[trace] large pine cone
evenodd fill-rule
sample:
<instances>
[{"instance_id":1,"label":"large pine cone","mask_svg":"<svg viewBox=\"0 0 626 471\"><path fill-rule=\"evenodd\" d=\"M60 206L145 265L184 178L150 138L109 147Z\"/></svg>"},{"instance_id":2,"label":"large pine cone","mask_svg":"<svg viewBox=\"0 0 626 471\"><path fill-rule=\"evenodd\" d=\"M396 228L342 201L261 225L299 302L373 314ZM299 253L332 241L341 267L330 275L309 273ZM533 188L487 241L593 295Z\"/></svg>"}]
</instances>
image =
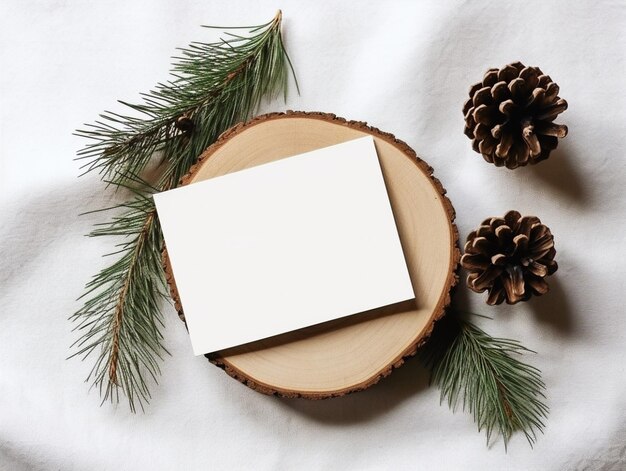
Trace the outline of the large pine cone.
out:
<instances>
[{"instance_id":1,"label":"large pine cone","mask_svg":"<svg viewBox=\"0 0 626 471\"><path fill-rule=\"evenodd\" d=\"M554 258L556 253L552 233L536 216L522 216L516 211L508 211L504 218L496 217L486 219L477 230L471 232L468 236L461 261L461 265L470 272L467 281L468 287L476 292L489 291L487 303L491 305L501 304L505 300L509 305L529 299L532 294L539 295L545 294L549 288L544 278L554 273L558 267Z\"/></svg>"},{"instance_id":2,"label":"large pine cone","mask_svg":"<svg viewBox=\"0 0 626 471\"><path fill-rule=\"evenodd\" d=\"M526 67L519 61L500 69L492 68L487 71L482 81L471 87L468 99L463 108L466 123L464 132L472 141L473 150L482 154L487 162L512 169L529 164L534 164L548 158L551 151L557 147L558 139L567 136L567 126L552 123L558 114L567 109L567 102L558 96L559 87L537 67Z\"/></svg>"}]
</instances>

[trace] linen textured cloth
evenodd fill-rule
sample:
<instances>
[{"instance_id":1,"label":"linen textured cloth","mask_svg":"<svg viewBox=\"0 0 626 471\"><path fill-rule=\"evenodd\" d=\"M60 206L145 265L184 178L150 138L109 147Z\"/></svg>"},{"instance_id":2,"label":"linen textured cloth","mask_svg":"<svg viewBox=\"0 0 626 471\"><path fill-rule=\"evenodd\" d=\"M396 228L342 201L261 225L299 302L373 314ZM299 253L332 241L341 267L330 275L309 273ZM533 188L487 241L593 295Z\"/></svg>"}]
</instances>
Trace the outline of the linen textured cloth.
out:
<instances>
[{"instance_id":1,"label":"linen textured cloth","mask_svg":"<svg viewBox=\"0 0 626 471\"><path fill-rule=\"evenodd\" d=\"M0 368L0 470L233 470L458 469L509 470L620 470L626 468L626 319L625 314L626 150L626 1L427 2L213 1L120 1L95 2L26 0L0 3ZM487 307L482 296L459 289L456 304L494 318L476 321L491 334L517 339L538 353L524 358L544 372L550 416L533 450L516 434L506 454L500 440L490 449L467 413L448 411L417 360L412 360L368 391L326 401L288 400L265 396L248 389L192 353L187 333L171 307L166 307L165 343L171 354L163 363L162 376L145 413L131 414L126 404L100 406L98 393L83 382L93 361L65 360L77 335L66 318L75 311L85 282L111 260L101 258L117 241L83 237L104 214L78 217L79 213L108 206L124 197L106 190L95 174L78 179L79 164L72 159L85 142L70 133L105 109L123 110L114 100L135 101L158 81L165 80L174 48L218 38L216 31L199 28L200 24L239 25L269 22L279 7L283 10L285 42L298 75L302 95L266 104L261 112L290 109L331 112L349 119L364 120L408 142L435 170L455 206L461 238L487 217L502 215L510 209L538 216L554 232L560 269L549 281L552 289L546 296L515 306ZM519 60L539 67L558 83L570 108L557 119L570 130L547 162L513 171L486 164L463 134L462 106L470 85L480 80L485 70Z\"/></svg>"}]
</instances>

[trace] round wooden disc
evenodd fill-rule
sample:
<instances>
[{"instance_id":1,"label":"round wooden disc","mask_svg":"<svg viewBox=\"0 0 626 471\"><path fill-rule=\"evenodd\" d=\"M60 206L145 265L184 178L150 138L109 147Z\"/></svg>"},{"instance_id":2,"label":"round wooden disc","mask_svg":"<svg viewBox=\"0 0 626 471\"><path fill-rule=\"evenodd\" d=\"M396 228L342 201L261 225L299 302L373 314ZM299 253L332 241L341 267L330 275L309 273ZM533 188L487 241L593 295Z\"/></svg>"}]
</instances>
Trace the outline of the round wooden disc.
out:
<instances>
[{"instance_id":1,"label":"round wooden disc","mask_svg":"<svg viewBox=\"0 0 626 471\"><path fill-rule=\"evenodd\" d=\"M325 398L365 389L403 363L405 357L413 355L430 334L435 321L442 316L450 300L450 290L457 282L456 268L459 260L458 235L454 222L454 211L440 182L432 176L432 169L405 143L362 122L348 121L331 114L296 112L267 114L231 128L203 153L182 184L192 183L361 137L368 134L373 135L416 297L414 302L391 306L348 317L208 355L209 360L243 383L261 392L292 397ZM164 257L167 276L177 310L185 320L166 252Z\"/></svg>"}]
</instances>

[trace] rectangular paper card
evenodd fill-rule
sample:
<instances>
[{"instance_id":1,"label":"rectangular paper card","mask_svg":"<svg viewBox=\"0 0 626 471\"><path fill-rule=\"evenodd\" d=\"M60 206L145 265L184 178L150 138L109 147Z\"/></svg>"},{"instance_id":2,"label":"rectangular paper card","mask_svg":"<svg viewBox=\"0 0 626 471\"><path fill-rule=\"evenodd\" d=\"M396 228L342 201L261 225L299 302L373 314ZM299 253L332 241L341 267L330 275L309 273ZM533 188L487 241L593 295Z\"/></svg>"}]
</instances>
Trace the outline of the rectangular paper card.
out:
<instances>
[{"instance_id":1,"label":"rectangular paper card","mask_svg":"<svg viewBox=\"0 0 626 471\"><path fill-rule=\"evenodd\" d=\"M154 198L195 355L204 354L394 303L413 299L414 295L372 136L358 139L156 194Z\"/></svg>"}]
</instances>

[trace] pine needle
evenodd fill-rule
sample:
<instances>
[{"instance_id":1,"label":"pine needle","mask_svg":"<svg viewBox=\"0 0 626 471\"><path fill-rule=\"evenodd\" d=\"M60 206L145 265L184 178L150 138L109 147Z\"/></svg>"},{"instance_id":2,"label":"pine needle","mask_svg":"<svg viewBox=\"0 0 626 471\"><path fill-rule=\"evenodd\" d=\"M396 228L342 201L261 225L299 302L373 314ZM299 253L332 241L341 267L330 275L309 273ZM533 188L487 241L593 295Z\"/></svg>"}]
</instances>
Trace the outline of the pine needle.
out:
<instances>
[{"instance_id":1,"label":"pine needle","mask_svg":"<svg viewBox=\"0 0 626 471\"><path fill-rule=\"evenodd\" d=\"M109 222L98 224L91 236L119 236L121 241L110 255L119 255L116 261L96 275L86 286L84 306L71 316L81 335L72 346L77 350L72 356L95 357L94 366L87 380L99 389L103 400L119 401L120 390L127 398L132 412L150 400L149 384L156 381L160 373L159 364L167 350L163 347L161 301L168 295L161 260L163 237L151 196L156 191L164 191L175 187L205 149L224 131L238 122L246 120L257 110L263 99L270 99L287 92L289 73L293 71L281 38L282 13L267 24L244 28L248 33L231 34L225 39L212 43L195 42L180 51L172 70L172 79L144 95L141 104L122 103L134 114L103 113L97 121L75 132L90 141L78 154L85 172L97 171L110 186L129 189L134 196L130 201L108 209L116 213ZM158 165L151 182L143 173L158 157Z\"/></svg>"},{"instance_id":2,"label":"pine needle","mask_svg":"<svg viewBox=\"0 0 626 471\"><path fill-rule=\"evenodd\" d=\"M506 448L514 431L522 431L532 448L537 438L537 432L542 432L544 427L543 420L547 418L548 408L543 401L545 387L538 369L522 362L518 357L524 353L535 353L513 340L492 337L472 323L460 317L458 313L450 313L438 322L431 338L422 351L422 356L431 371L431 381L441 389L441 402L446 401L451 409L455 411L459 404L472 414L479 431L485 430L488 445L495 432L502 437Z\"/></svg>"}]
</instances>

